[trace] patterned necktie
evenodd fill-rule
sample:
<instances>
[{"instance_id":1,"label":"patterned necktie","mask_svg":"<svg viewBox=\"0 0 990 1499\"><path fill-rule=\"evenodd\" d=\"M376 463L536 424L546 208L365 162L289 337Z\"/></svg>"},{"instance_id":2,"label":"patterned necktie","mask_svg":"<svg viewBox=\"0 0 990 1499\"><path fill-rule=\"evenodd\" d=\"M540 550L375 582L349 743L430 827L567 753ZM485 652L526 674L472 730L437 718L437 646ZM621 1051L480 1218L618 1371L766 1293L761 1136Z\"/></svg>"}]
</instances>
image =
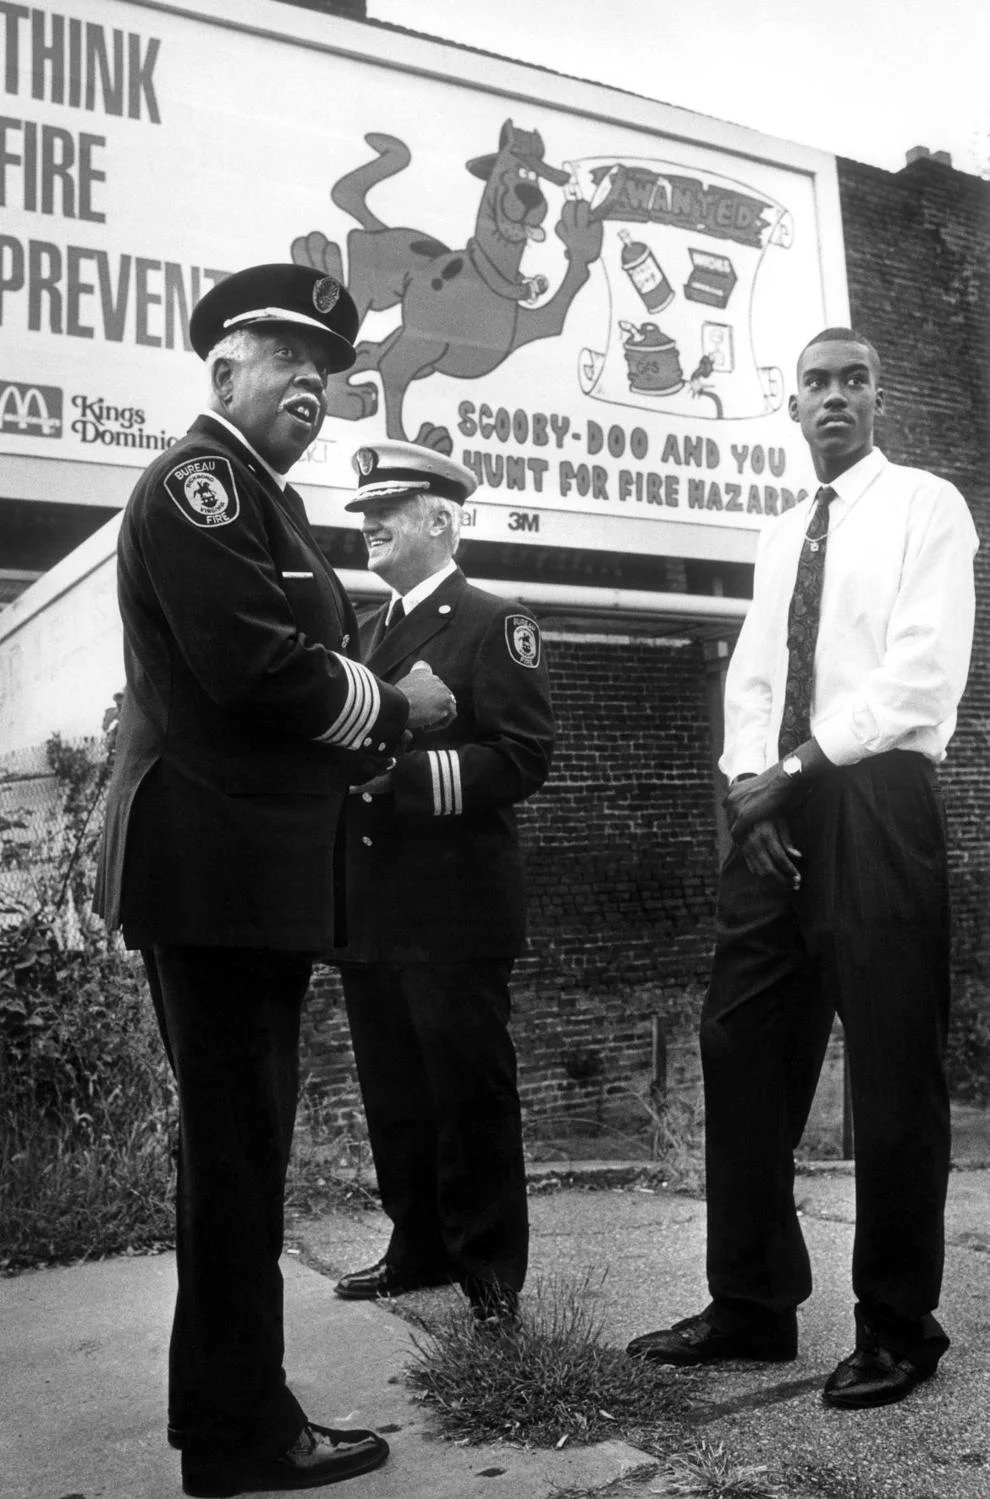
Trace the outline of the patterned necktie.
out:
<instances>
[{"instance_id":1,"label":"patterned necktie","mask_svg":"<svg viewBox=\"0 0 990 1499\"><path fill-rule=\"evenodd\" d=\"M396 598L393 603L386 618L383 629L383 634L388 632L400 621L405 617L405 612L403 602L401 598Z\"/></svg>"},{"instance_id":2,"label":"patterned necktie","mask_svg":"<svg viewBox=\"0 0 990 1499\"><path fill-rule=\"evenodd\" d=\"M837 494L831 487L823 486L817 491L815 508L803 542L788 614L788 666L778 751L781 758L791 753L811 736L810 719L815 651L818 633L829 519L829 505Z\"/></svg>"}]
</instances>

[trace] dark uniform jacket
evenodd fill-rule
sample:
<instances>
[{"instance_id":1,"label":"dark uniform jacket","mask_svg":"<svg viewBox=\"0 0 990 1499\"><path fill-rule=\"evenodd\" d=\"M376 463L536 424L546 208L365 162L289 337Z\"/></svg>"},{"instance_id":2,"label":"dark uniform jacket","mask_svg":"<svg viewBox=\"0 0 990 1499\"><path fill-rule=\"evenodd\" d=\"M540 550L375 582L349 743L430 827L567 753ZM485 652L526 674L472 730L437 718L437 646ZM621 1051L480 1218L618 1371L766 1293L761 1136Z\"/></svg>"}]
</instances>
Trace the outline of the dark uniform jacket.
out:
<instances>
[{"instance_id":1,"label":"dark uniform jacket","mask_svg":"<svg viewBox=\"0 0 990 1499\"><path fill-rule=\"evenodd\" d=\"M524 938L525 897L514 805L540 789L550 769L554 729L547 669L537 624L516 606L475 588L457 571L383 636L386 605L370 616L361 626L362 658L386 682L401 678L417 660L425 660L457 696L457 714L453 723L438 731L418 732L390 775L390 790L376 795L358 791L349 795L345 817L348 947L332 955L340 960L367 962L463 961L517 956Z\"/></svg>"},{"instance_id":2,"label":"dark uniform jacket","mask_svg":"<svg viewBox=\"0 0 990 1499\"><path fill-rule=\"evenodd\" d=\"M124 512L118 545L118 598L124 625L125 685L94 908L110 926L122 925L128 945L192 944L322 950L334 941L333 850L335 831L357 750L379 755L397 744L409 712L404 694L378 683L357 659L357 626L351 605L317 545L296 492L283 491L230 430L206 415L143 473Z\"/></svg>"}]
</instances>

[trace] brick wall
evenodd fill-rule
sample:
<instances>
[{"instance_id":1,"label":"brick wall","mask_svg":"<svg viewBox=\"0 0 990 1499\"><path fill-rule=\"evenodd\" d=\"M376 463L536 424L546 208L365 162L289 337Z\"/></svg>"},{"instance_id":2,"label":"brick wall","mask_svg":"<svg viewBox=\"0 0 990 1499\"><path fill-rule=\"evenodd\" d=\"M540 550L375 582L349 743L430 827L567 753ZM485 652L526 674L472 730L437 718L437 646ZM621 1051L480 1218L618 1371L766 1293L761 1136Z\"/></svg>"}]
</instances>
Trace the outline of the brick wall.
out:
<instances>
[{"instance_id":1,"label":"brick wall","mask_svg":"<svg viewBox=\"0 0 990 1499\"><path fill-rule=\"evenodd\" d=\"M629 1087L645 1090L648 1081L652 1015L661 1014L669 1031L671 1018L699 996L707 969L711 938L716 857L710 746L701 647L695 642L590 639L550 640L559 733L558 750L551 782L524 812L530 894L530 948L517 968L517 1022L524 1095L529 1110L543 1115L575 1110L592 1119L623 1118L630 1112Z\"/></svg>"},{"instance_id":2,"label":"brick wall","mask_svg":"<svg viewBox=\"0 0 990 1499\"><path fill-rule=\"evenodd\" d=\"M990 897L990 799L987 795L990 737L990 306L988 302L988 266L990 262L990 184L923 157L894 175L840 159L839 174L852 319L872 339L884 357L888 412L878 428L878 441L891 459L935 470L959 486L969 503L983 544L976 560L977 621L970 677L950 755L941 773L950 825L954 918L954 962L957 979L987 980Z\"/></svg>"},{"instance_id":3,"label":"brick wall","mask_svg":"<svg viewBox=\"0 0 990 1499\"><path fill-rule=\"evenodd\" d=\"M530 948L516 970L515 1023L523 1095L530 1131L565 1114L580 1124L632 1126L648 1117L631 1093L646 1094L653 1063L653 1016L671 1047L671 1075L690 1086L697 1073L691 1037L710 952L716 861L710 726L702 645L575 632L551 639L549 647L559 725L559 747L551 781L522 814L530 883ZM959 982L986 983L990 883L986 763L990 746L990 537L988 533L988 321L986 279L990 233L990 185L924 159L895 175L841 160L839 174L853 324L874 340L884 357L889 407L877 439L891 459L931 468L956 482L969 501L987 548L978 559L979 615L972 676L944 780L950 820L955 921L955 966ZM319 975L308 1021L308 1056L313 1073L333 1086L341 1117L360 1126L360 1113L334 975Z\"/></svg>"}]
</instances>

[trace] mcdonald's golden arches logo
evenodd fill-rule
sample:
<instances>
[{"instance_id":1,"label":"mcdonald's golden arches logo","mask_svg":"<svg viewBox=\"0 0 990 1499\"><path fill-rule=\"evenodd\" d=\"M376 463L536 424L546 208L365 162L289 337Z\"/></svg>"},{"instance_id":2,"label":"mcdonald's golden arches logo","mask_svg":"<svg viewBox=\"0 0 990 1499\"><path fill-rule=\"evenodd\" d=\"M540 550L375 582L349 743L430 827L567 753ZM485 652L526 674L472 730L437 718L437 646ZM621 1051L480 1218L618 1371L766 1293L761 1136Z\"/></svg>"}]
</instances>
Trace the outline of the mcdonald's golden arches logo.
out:
<instances>
[{"instance_id":1,"label":"mcdonald's golden arches logo","mask_svg":"<svg viewBox=\"0 0 990 1499\"><path fill-rule=\"evenodd\" d=\"M0 433L55 438L61 437L63 424L62 414L63 394L59 388L27 383L0 381Z\"/></svg>"}]
</instances>

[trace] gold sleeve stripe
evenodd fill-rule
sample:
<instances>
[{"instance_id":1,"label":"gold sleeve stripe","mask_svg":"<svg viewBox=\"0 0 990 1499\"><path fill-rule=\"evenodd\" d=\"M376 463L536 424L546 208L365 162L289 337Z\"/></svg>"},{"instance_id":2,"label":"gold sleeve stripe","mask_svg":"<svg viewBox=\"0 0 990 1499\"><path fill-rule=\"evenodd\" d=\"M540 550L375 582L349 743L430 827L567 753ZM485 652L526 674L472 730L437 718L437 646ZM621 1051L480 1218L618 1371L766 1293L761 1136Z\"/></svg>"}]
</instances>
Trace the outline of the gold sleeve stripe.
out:
<instances>
[{"instance_id":1,"label":"gold sleeve stripe","mask_svg":"<svg viewBox=\"0 0 990 1499\"><path fill-rule=\"evenodd\" d=\"M455 815L461 815L463 811L463 803L459 754L455 751L449 751L454 802L453 811Z\"/></svg>"},{"instance_id":2,"label":"gold sleeve stripe","mask_svg":"<svg viewBox=\"0 0 990 1499\"><path fill-rule=\"evenodd\" d=\"M459 757L456 751L446 749L427 752L429 762L433 793L434 816L460 815L463 811L463 800Z\"/></svg>"},{"instance_id":3,"label":"gold sleeve stripe","mask_svg":"<svg viewBox=\"0 0 990 1499\"><path fill-rule=\"evenodd\" d=\"M442 815L442 804L439 767L438 762L439 756L438 752L427 752L432 784L434 811L434 815Z\"/></svg>"},{"instance_id":4,"label":"gold sleeve stripe","mask_svg":"<svg viewBox=\"0 0 990 1499\"><path fill-rule=\"evenodd\" d=\"M366 668L344 656L332 653L344 669L347 682L347 693L343 707L337 718L323 734L317 736L320 742L330 743L349 749L364 748L364 742L376 723L381 709L381 696L378 681Z\"/></svg>"}]
</instances>

